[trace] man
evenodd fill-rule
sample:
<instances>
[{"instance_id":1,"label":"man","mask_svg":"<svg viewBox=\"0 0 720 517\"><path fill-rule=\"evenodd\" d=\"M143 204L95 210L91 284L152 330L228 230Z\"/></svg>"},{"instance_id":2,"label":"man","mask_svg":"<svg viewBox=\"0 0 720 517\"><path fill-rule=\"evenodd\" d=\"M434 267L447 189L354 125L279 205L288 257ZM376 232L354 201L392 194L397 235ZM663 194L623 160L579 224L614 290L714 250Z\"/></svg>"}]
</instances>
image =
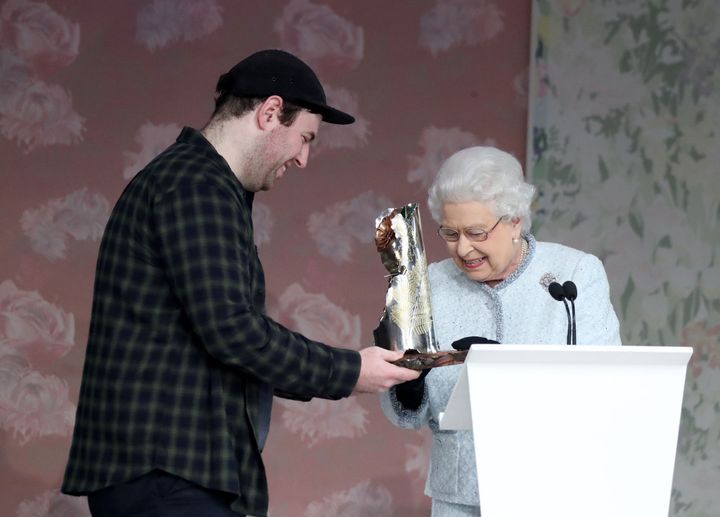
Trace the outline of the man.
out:
<instances>
[{"instance_id":1,"label":"man","mask_svg":"<svg viewBox=\"0 0 720 517\"><path fill-rule=\"evenodd\" d=\"M253 241L251 213L254 192L270 189L290 166L306 167L309 148L322 122L352 124L353 117L327 105L323 89L314 72L295 56L275 49L254 53L222 76L218 82L215 112L202 132L185 127L174 144L157 157L130 182L113 210L101 244L96 275L91 323L73 440L62 492L75 495L87 494L92 513L99 516L210 516L266 515L268 502L267 486L261 453L268 430L272 394L305 400L315 397L338 399L356 392L381 392L398 383L417 378L418 373L389 364L401 354L374 347L356 351L326 346L286 329L264 314L264 275Z\"/></svg>"}]
</instances>

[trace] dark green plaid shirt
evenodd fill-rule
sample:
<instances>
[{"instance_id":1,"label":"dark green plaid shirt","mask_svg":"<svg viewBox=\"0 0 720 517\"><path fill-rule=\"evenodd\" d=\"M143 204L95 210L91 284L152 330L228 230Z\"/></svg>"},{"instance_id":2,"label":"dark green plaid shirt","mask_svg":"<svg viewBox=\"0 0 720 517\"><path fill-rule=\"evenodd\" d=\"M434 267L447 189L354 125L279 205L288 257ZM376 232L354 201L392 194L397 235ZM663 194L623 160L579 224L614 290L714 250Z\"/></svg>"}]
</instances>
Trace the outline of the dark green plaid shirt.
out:
<instances>
[{"instance_id":1,"label":"dark green plaid shirt","mask_svg":"<svg viewBox=\"0 0 720 517\"><path fill-rule=\"evenodd\" d=\"M268 503L267 484L258 442L261 423L260 398L264 387L271 386L282 395L307 399L314 397L334 399L349 396L359 376L360 358L356 351L331 348L287 329L264 315L264 274L254 245L251 216L252 194L244 190L226 162L199 132L186 127L175 143L156 158L128 184L112 213L102 240L97 265L91 323L73 440L63 486L64 493L81 495L124 481L158 468L209 488L238 494L233 510L252 515L266 515Z\"/></svg>"}]
</instances>

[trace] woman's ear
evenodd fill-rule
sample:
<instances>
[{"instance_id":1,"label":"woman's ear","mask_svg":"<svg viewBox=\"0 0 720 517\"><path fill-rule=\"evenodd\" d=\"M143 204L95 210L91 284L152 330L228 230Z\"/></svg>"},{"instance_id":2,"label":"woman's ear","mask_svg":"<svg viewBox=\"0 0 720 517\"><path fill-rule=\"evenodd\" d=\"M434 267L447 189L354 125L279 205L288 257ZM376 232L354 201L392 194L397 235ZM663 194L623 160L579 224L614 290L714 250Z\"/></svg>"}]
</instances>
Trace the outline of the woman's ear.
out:
<instances>
[{"instance_id":1,"label":"woman's ear","mask_svg":"<svg viewBox=\"0 0 720 517\"><path fill-rule=\"evenodd\" d=\"M520 238L522 234L522 228L523 218L521 217L513 217L511 221L512 222L514 238L519 239L521 239Z\"/></svg>"}]
</instances>

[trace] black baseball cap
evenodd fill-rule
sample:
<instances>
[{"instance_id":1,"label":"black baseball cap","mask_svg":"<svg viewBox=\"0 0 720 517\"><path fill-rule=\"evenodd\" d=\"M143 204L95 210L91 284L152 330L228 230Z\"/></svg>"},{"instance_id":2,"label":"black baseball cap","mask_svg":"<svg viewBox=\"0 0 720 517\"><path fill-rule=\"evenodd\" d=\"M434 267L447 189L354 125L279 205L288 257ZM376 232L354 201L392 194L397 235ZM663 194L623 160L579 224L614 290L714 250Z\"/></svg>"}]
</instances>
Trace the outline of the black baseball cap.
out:
<instances>
[{"instance_id":1,"label":"black baseball cap","mask_svg":"<svg viewBox=\"0 0 720 517\"><path fill-rule=\"evenodd\" d=\"M229 94L241 97L257 97L262 98L277 95L292 103L321 115L323 121L333 124L352 124L355 120L353 116L327 105L325 93L321 84L313 70L304 62L292 54L278 49L269 49L256 52L239 62L228 72L220 77L217 86L217 94Z\"/></svg>"}]
</instances>

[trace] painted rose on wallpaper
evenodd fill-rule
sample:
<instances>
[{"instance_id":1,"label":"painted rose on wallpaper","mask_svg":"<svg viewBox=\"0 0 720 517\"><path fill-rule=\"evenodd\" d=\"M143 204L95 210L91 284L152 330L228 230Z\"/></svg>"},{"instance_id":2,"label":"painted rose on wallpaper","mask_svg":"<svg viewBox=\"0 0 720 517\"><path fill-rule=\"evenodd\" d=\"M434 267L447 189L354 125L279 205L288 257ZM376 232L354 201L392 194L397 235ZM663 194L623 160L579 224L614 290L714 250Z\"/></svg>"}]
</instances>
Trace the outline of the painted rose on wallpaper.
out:
<instances>
[{"instance_id":1,"label":"painted rose on wallpaper","mask_svg":"<svg viewBox=\"0 0 720 517\"><path fill-rule=\"evenodd\" d=\"M504 14L498 5L493 0L444 0L436 2L435 6L422 16L420 23L420 45L430 50L433 55L460 45L476 46L493 38L504 30Z\"/></svg>"},{"instance_id":2,"label":"painted rose on wallpaper","mask_svg":"<svg viewBox=\"0 0 720 517\"><path fill-rule=\"evenodd\" d=\"M0 9L0 43L3 48L0 55L0 132L5 138L15 141L27 153L39 147L56 144L68 145L81 141L84 128L84 118L77 114L73 108L71 94L59 85L49 84L41 80L37 70L47 64L65 66L74 61L78 54L80 31L79 25L70 21L53 10L47 3L22 0L8 0Z\"/></svg>"},{"instance_id":3,"label":"painted rose on wallpaper","mask_svg":"<svg viewBox=\"0 0 720 517\"><path fill-rule=\"evenodd\" d=\"M24 354L11 346L0 342L0 386L7 386L16 382L24 373L30 369L30 364Z\"/></svg>"},{"instance_id":4,"label":"painted rose on wallpaper","mask_svg":"<svg viewBox=\"0 0 720 517\"><path fill-rule=\"evenodd\" d=\"M75 343L75 323L73 314L67 313L57 306L48 302L37 292L19 290L12 280L5 280L0 285L0 345L11 347L31 357L36 354L48 354L55 358L65 355Z\"/></svg>"},{"instance_id":5,"label":"painted rose on wallpaper","mask_svg":"<svg viewBox=\"0 0 720 517\"><path fill-rule=\"evenodd\" d=\"M350 261L353 257L354 241L359 241L362 246L371 246L374 238L374 220L382 210L392 206L392 202L387 198L368 190L347 201L341 201L333 204L321 211L313 213L309 216L307 225L309 232L316 244L320 253L338 263Z\"/></svg>"},{"instance_id":6,"label":"painted rose on wallpaper","mask_svg":"<svg viewBox=\"0 0 720 517\"><path fill-rule=\"evenodd\" d=\"M140 148L137 152L128 151L124 152L124 161L126 165L123 171L123 177L126 179L131 179L154 158L174 142L180 133L182 128L176 124L154 124L150 122L145 122L137 131L135 137L135 141Z\"/></svg>"},{"instance_id":7,"label":"painted rose on wallpaper","mask_svg":"<svg viewBox=\"0 0 720 517\"><path fill-rule=\"evenodd\" d=\"M72 22L57 12L47 2L33 2L25 0L7 0L0 10L0 18L2 39L0 41L11 48L20 56L31 62L40 64L48 62L60 65L68 65L77 57L80 39L80 28L79 24Z\"/></svg>"},{"instance_id":8,"label":"painted rose on wallpaper","mask_svg":"<svg viewBox=\"0 0 720 517\"><path fill-rule=\"evenodd\" d=\"M313 502L306 509L304 517L354 516L393 517L393 498L388 490L380 486L374 485L369 481L364 481L347 490L337 492L325 498L320 502Z\"/></svg>"},{"instance_id":9,"label":"painted rose on wallpaper","mask_svg":"<svg viewBox=\"0 0 720 517\"><path fill-rule=\"evenodd\" d=\"M0 425L4 430L12 432L13 437L18 440L20 445L25 445L33 438L51 435L69 436L73 428L76 408L69 398L67 382L53 375L44 375L39 372L31 370L26 370L13 382L0 387Z\"/></svg>"},{"instance_id":10,"label":"painted rose on wallpaper","mask_svg":"<svg viewBox=\"0 0 720 517\"><path fill-rule=\"evenodd\" d=\"M9 99L0 117L0 133L9 140L15 140L27 153L39 147L55 144L62 144L67 145L80 142L84 131L84 123L85 119L75 112L73 107L70 93L58 85L49 85L41 81L36 81L23 90L20 94Z\"/></svg>"},{"instance_id":11,"label":"painted rose on wallpaper","mask_svg":"<svg viewBox=\"0 0 720 517\"><path fill-rule=\"evenodd\" d=\"M364 33L363 28L337 14L332 8L325 4L317 4L307 0L290 0L284 9L274 28L281 40L281 47L299 56L313 67L325 64L340 65L354 69L363 59L364 51Z\"/></svg>"},{"instance_id":12,"label":"painted rose on wallpaper","mask_svg":"<svg viewBox=\"0 0 720 517\"><path fill-rule=\"evenodd\" d=\"M495 145L494 140L489 138L482 140L473 134L456 127L448 128L438 128L434 126L428 126L422 132L419 142L424 154L417 156L409 156L409 160L411 169L407 177L408 182L412 183L419 182L423 189L427 189L432 183L438 170L444 161L455 152L463 148L476 145Z\"/></svg>"},{"instance_id":13,"label":"painted rose on wallpaper","mask_svg":"<svg viewBox=\"0 0 720 517\"><path fill-rule=\"evenodd\" d=\"M85 188L71 193L55 208L54 219L56 224L76 240L97 240L102 236L109 214L110 205L107 199L102 195L88 192Z\"/></svg>"},{"instance_id":14,"label":"painted rose on wallpaper","mask_svg":"<svg viewBox=\"0 0 720 517\"><path fill-rule=\"evenodd\" d=\"M281 322L287 322L289 327L314 340L344 348L359 349L361 345L360 340L360 318L330 301L324 294L317 294L309 293L299 284L293 282L278 299L278 314L276 319Z\"/></svg>"},{"instance_id":15,"label":"painted rose on wallpaper","mask_svg":"<svg viewBox=\"0 0 720 517\"><path fill-rule=\"evenodd\" d=\"M209 35L221 27L223 22L222 9L216 0L152 0L139 10L137 18L136 40L150 51L154 51L178 42L190 42Z\"/></svg>"},{"instance_id":16,"label":"painted rose on wallpaper","mask_svg":"<svg viewBox=\"0 0 720 517\"><path fill-rule=\"evenodd\" d=\"M45 205L35 209L29 209L24 212L20 221L22 230L29 239L32 249L37 253L52 261L66 257L66 252L67 246L66 242L67 238L66 232L57 226L54 221L54 214L51 208Z\"/></svg>"},{"instance_id":17,"label":"painted rose on wallpaper","mask_svg":"<svg viewBox=\"0 0 720 517\"><path fill-rule=\"evenodd\" d=\"M78 240L97 240L101 237L109 217L110 205L108 200L102 195L95 193L91 193L86 189L80 189L62 198L50 200L45 204L35 209L29 209L24 212L21 219L21 225L24 233L29 238L33 250L52 261L66 257L67 243L68 236Z\"/></svg>"},{"instance_id":18,"label":"painted rose on wallpaper","mask_svg":"<svg viewBox=\"0 0 720 517\"><path fill-rule=\"evenodd\" d=\"M4 48L0 48L0 115L6 111L14 98L21 94L21 92L31 84L33 76L33 71L27 62L9 50Z\"/></svg>"},{"instance_id":19,"label":"painted rose on wallpaper","mask_svg":"<svg viewBox=\"0 0 720 517\"><path fill-rule=\"evenodd\" d=\"M360 112L357 96L349 90L341 87L326 86L325 91L328 104L353 115L356 120L352 125L342 125L324 124L318 141L313 151L316 154L327 149L360 149L367 144L370 123Z\"/></svg>"},{"instance_id":20,"label":"painted rose on wallpaper","mask_svg":"<svg viewBox=\"0 0 720 517\"><path fill-rule=\"evenodd\" d=\"M284 428L295 434L299 434L301 439L308 447L312 447L324 440L339 438L358 438L366 434L366 426L368 422L368 411L361 406L355 396L335 401L330 401L323 399L314 399L308 402L302 402L276 398L275 405L283 408L280 417Z\"/></svg>"},{"instance_id":21,"label":"painted rose on wallpaper","mask_svg":"<svg viewBox=\"0 0 720 517\"><path fill-rule=\"evenodd\" d=\"M90 517L90 512L88 507L86 498L75 497L62 494L57 490L49 490L31 499L26 499L19 504L17 510L16 517Z\"/></svg>"}]
</instances>

